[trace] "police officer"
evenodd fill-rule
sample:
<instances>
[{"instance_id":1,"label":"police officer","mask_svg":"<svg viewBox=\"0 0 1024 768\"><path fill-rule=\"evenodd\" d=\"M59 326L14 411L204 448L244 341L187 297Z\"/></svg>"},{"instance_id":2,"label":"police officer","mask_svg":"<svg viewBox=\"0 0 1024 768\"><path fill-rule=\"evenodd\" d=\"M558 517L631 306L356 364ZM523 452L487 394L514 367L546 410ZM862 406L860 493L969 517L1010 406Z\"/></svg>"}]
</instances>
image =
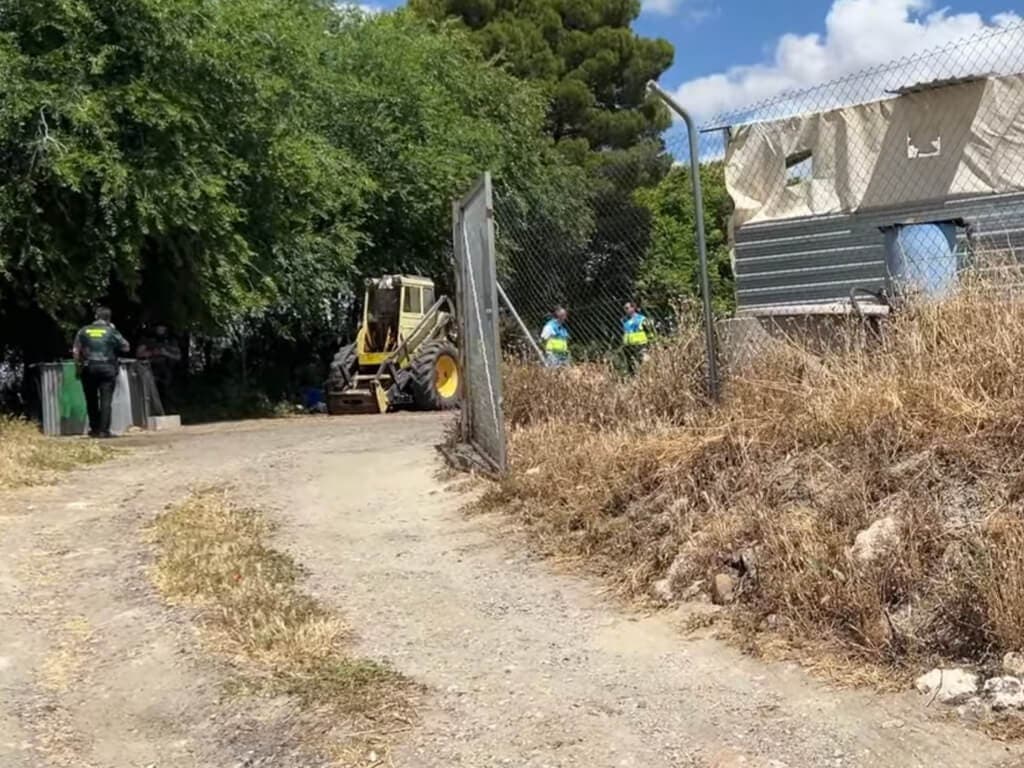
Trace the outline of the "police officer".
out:
<instances>
[{"instance_id":1,"label":"police officer","mask_svg":"<svg viewBox=\"0 0 1024 768\"><path fill-rule=\"evenodd\" d=\"M545 352L545 363L547 367L566 367L569 363L569 350L568 346L569 332L565 324L567 319L567 311L561 307L557 307L553 313L553 317L544 325L541 334L541 339Z\"/></svg>"},{"instance_id":2,"label":"police officer","mask_svg":"<svg viewBox=\"0 0 1024 768\"><path fill-rule=\"evenodd\" d=\"M110 438L111 407L119 370L118 356L129 351L129 344L111 322L112 314L110 308L100 307L96 310L94 322L82 328L76 336L73 351L75 360L78 365L87 405L91 438Z\"/></svg>"},{"instance_id":3,"label":"police officer","mask_svg":"<svg viewBox=\"0 0 1024 768\"><path fill-rule=\"evenodd\" d=\"M136 356L142 360L148 360L151 368L163 409L165 413L174 413L173 388L175 369L182 359L181 347L176 339L170 334L167 326L162 323L155 325L153 334L139 345Z\"/></svg>"},{"instance_id":4,"label":"police officer","mask_svg":"<svg viewBox=\"0 0 1024 768\"><path fill-rule=\"evenodd\" d=\"M653 331L647 317L638 311L636 304L631 301L625 304L624 309L625 315L622 321L622 338L627 368L630 375L635 374L640 365L648 359L648 348Z\"/></svg>"}]
</instances>

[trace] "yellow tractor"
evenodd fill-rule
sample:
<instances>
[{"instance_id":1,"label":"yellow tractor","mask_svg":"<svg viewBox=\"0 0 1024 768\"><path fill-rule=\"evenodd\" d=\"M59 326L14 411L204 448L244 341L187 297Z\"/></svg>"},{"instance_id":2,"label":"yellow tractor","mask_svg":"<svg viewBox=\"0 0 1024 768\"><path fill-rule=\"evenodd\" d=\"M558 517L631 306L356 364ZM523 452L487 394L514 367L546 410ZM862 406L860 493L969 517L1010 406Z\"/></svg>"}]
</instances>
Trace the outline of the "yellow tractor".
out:
<instances>
[{"instance_id":1,"label":"yellow tractor","mask_svg":"<svg viewBox=\"0 0 1024 768\"><path fill-rule=\"evenodd\" d=\"M396 408L410 407L422 410L448 410L457 406L461 393L461 374L455 342L455 317L453 303L445 296L436 299L434 283L426 277L396 275L368 280L363 308L363 318L355 342L342 348L334 357L326 387L327 406L329 414L384 413Z\"/></svg>"}]
</instances>

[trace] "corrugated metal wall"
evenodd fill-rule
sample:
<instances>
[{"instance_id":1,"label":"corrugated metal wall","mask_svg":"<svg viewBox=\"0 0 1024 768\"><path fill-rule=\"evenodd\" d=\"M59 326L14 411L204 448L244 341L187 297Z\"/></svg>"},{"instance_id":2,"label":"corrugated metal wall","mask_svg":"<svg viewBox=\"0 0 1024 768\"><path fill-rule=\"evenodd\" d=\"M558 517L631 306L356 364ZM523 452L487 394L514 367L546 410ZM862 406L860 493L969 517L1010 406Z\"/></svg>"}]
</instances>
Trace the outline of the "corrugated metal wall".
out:
<instances>
[{"instance_id":1,"label":"corrugated metal wall","mask_svg":"<svg viewBox=\"0 0 1024 768\"><path fill-rule=\"evenodd\" d=\"M45 435L54 436L81 435L89 428L86 422L64 418L61 403L61 391L64 384L65 363L49 363L35 366L35 372L38 377L43 431ZM121 370L126 373L129 384L127 395L132 425L145 429L153 408L149 392L155 389L148 363L134 360L125 360L121 362Z\"/></svg>"},{"instance_id":2,"label":"corrugated metal wall","mask_svg":"<svg viewBox=\"0 0 1024 768\"><path fill-rule=\"evenodd\" d=\"M785 306L848 301L852 288L880 291L886 287L887 277L883 228L899 224L925 223L962 219L968 226L975 249L979 251L996 250L1018 254L1024 264L1024 193L1019 194L952 200L944 203L875 210L846 215L811 217L743 226L735 234L735 258L737 311L746 314L756 314ZM966 233L961 233L961 246L966 252Z\"/></svg>"}]
</instances>

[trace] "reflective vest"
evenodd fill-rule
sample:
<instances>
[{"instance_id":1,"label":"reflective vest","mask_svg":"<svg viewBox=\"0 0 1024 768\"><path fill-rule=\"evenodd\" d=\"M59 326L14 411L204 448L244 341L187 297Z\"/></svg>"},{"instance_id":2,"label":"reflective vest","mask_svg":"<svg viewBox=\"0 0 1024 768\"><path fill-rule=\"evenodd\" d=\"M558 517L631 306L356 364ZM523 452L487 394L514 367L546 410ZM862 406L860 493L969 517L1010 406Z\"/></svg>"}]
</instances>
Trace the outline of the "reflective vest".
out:
<instances>
[{"instance_id":1,"label":"reflective vest","mask_svg":"<svg viewBox=\"0 0 1024 768\"><path fill-rule=\"evenodd\" d=\"M649 338L645 328L647 318L639 312L630 317L625 318L622 323L623 327L623 344L626 346L646 346L649 342Z\"/></svg>"},{"instance_id":2,"label":"reflective vest","mask_svg":"<svg viewBox=\"0 0 1024 768\"><path fill-rule=\"evenodd\" d=\"M546 352L560 356L568 356L568 345L569 333L567 328L554 319L546 323L542 337L544 337L544 347Z\"/></svg>"}]
</instances>

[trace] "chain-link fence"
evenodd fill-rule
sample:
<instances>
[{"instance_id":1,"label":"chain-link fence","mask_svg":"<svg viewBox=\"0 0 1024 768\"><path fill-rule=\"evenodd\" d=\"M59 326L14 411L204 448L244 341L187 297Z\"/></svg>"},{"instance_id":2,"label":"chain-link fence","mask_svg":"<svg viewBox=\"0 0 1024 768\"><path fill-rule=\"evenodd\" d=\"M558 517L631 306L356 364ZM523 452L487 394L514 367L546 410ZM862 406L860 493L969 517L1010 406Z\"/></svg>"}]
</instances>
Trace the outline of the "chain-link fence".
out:
<instances>
[{"instance_id":1,"label":"chain-link fence","mask_svg":"<svg viewBox=\"0 0 1024 768\"><path fill-rule=\"evenodd\" d=\"M505 471L507 461L505 427L502 408L501 355L498 321L499 317L491 177L485 173L464 198L453 205L453 240L456 269L459 328L460 368L464 377L462 388L463 395L459 426L460 443L475 453L469 460L482 460L487 470L500 474Z\"/></svg>"},{"instance_id":2,"label":"chain-link fence","mask_svg":"<svg viewBox=\"0 0 1024 768\"><path fill-rule=\"evenodd\" d=\"M700 155L704 169L721 168L729 203L727 250L733 281L734 331L754 321L760 338L844 316L881 318L898 311L907 300L947 298L966 281L986 280L1002 286L1019 280L1024 230L1024 26L1017 21L939 48L721 115L707 122L701 134ZM729 347L738 334L719 334Z\"/></svg>"},{"instance_id":3,"label":"chain-link fence","mask_svg":"<svg viewBox=\"0 0 1024 768\"><path fill-rule=\"evenodd\" d=\"M710 304L716 321L736 317L736 326L719 325L719 340L727 347L737 342L737 328L754 322L760 335L794 318L885 317L910 296L943 297L955 290L969 272L1004 285L1018 276L1024 233L1024 24L1016 21L946 46L815 87L790 93L706 120L698 142ZM700 304L702 283L687 131L678 121L660 137L628 150L605 153L562 198L556 216L536 216L537 210L552 210L521 191L496 190L498 276L531 332L537 336L557 306L567 309L573 358L605 357L621 349L623 305L634 300L662 333L669 333Z\"/></svg>"}]
</instances>

